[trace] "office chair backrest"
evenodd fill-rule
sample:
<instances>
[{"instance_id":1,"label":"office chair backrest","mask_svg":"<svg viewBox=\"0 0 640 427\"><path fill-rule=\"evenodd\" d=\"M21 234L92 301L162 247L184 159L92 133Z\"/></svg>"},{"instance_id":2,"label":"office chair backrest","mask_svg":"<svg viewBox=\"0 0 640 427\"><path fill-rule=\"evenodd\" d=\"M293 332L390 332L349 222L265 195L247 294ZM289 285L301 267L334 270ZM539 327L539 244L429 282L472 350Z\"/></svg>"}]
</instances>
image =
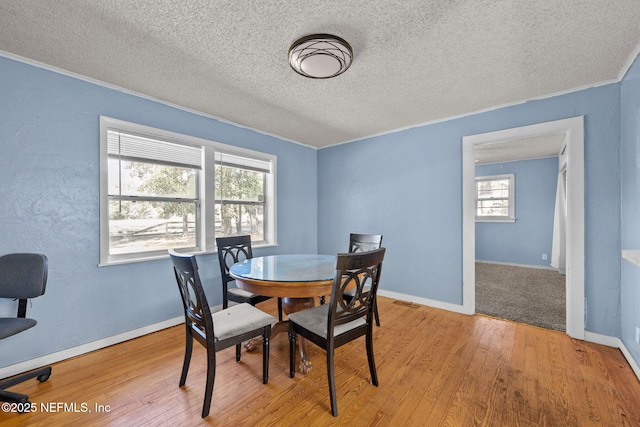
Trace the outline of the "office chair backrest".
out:
<instances>
[{"instance_id":1,"label":"office chair backrest","mask_svg":"<svg viewBox=\"0 0 640 427\"><path fill-rule=\"evenodd\" d=\"M0 298L8 298L25 299L38 297L44 294L46 286L48 271L48 260L46 256L41 254L27 253L15 253L5 255L0 257Z\"/></svg>"},{"instance_id":2,"label":"office chair backrest","mask_svg":"<svg viewBox=\"0 0 640 427\"><path fill-rule=\"evenodd\" d=\"M360 252L364 252L369 251L380 248L382 243L382 235L360 234L350 233L349 253Z\"/></svg>"},{"instance_id":3,"label":"office chair backrest","mask_svg":"<svg viewBox=\"0 0 640 427\"><path fill-rule=\"evenodd\" d=\"M386 248L381 248L374 251L343 254L338 254L336 269L330 304L329 321L330 327L350 322L358 318L372 314L373 307L381 273L382 264ZM345 299L344 292L353 287L355 291L351 299Z\"/></svg>"},{"instance_id":4,"label":"office chair backrest","mask_svg":"<svg viewBox=\"0 0 640 427\"><path fill-rule=\"evenodd\" d=\"M185 320L197 334L193 336L202 343L206 343L207 339L213 340L214 334L212 317L200 279L198 272L198 268L195 256L178 253L171 249L169 251L171 260L173 264L175 276L180 292L182 298L185 315Z\"/></svg>"}]
</instances>

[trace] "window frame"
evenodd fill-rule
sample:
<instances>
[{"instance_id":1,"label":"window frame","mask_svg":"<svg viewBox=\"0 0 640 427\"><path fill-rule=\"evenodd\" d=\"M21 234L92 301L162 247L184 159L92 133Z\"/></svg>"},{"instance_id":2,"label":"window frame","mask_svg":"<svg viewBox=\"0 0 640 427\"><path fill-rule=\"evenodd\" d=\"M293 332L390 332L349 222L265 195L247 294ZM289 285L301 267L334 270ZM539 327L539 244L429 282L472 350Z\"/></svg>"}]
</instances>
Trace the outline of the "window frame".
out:
<instances>
[{"instance_id":1,"label":"window frame","mask_svg":"<svg viewBox=\"0 0 640 427\"><path fill-rule=\"evenodd\" d=\"M502 174L500 175L478 176L475 177L475 182L476 186L475 191L475 222L508 222L512 223L516 221L515 214L515 174ZM509 190L508 197L499 199L506 199L508 202L508 215L504 216L478 216L478 201L481 200L478 194L478 182L504 180L507 179L509 183ZM485 201L490 199L481 199Z\"/></svg>"},{"instance_id":2,"label":"window frame","mask_svg":"<svg viewBox=\"0 0 640 427\"><path fill-rule=\"evenodd\" d=\"M277 245L276 210L277 159L275 155L243 148L130 122L104 116L100 116L100 204L99 211L100 233L99 266L103 266L168 258L167 250L148 252L138 252L127 254L109 254L110 244L109 235L108 140L107 136L109 130L136 135L180 145L202 148L202 169L198 172L197 192L198 202L196 208L196 247L192 253L215 253L217 250L215 242L215 206L216 202L215 185L215 158L217 152L266 162L270 164L270 173L265 174L264 240L251 242L254 247Z\"/></svg>"}]
</instances>

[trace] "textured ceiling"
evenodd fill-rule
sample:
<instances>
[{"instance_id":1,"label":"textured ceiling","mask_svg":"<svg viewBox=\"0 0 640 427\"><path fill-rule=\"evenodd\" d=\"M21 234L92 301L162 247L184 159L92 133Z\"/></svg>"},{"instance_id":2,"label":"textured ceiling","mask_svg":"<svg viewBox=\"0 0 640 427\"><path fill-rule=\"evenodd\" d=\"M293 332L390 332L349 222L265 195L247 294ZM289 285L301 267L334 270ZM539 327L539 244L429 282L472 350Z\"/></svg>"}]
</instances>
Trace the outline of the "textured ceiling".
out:
<instances>
[{"instance_id":1,"label":"textured ceiling","mask_svg":"<svg viewBox=\"0 0 640 427\"><path fill-rule=\"evenodd\" d=\"M369 0L125 0L0 0L0 51L37 62L306 145L323 147L496 107L617 80L636 55L640 39L640 0L399 0L395 1ZM351 42L355 61L346 73L332 80L305 79L289 68L286 50L296 38L315 32L332 33Z\"/></svg>"}]
</instances>

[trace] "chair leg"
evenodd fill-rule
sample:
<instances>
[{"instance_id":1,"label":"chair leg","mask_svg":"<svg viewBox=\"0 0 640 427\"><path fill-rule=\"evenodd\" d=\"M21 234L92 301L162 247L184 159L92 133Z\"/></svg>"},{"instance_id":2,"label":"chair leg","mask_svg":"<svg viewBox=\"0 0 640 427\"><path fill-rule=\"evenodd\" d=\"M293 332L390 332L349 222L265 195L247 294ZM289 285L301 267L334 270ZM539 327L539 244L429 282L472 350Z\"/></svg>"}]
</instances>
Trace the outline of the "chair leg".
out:
<instances>
[{"instance_id":1,"label":"chair leg","mask_svg":"<svg viewBox=\"0 0 640 427\"><path fill-rule=\"evenodd\" d=\"M269 356L270 342L270 338L268 333L263 333L263 384L267 384L269 375Z\"/></svg>"},{"instance_id":2,"label":"chair leg","mask_svg":"<svg viewBox=\"0 0 640 427\"><path fill-rule=\"evenodd\" d=\"M30 379L36 378L40 382L46 381L50 377L52 369L50 366L47 366L31 371L20 374L10 378L5 379L0 382L0 389L5 389L24 382Z\"/></svg>"},{"instance_id":3,"label":"chair leg","mask_svg":"<svg viewBox=\"0 0 640 427\"><path fill-rule=\"evenodd\" d=\"M190 333L189 326L187 324L187 331L185 345L185 353L182 372L181 375L179 385L181 387L185 385L186 380L190 364L191 355L192 355L193 342L193 338Z\"/></svg>"},{"instance_id":4,"label":"chair leg","mask_svg":"<svg viewBox=\"0 0 640 427\"><path fill-rule=\"evenodd\" d=\"M380 326L380 322L378 310L377 300L377 296L376 295L374 302L373 308L376 325L379 327Z\"/></svg>"},{"instance_id":5,"label":"chair leg","mask_svg":"<svg viewBox=\"0 0 640 427\"><path fill-rule=\"evenodd\" d=\"M329 389L332 413L334 417L338 417L338 408L337 404L335 384L334 365L334 353L333 348L328 348L326 352L327 358L327 369Z\"/></svg>"},{"instance_id":6,"label":"chair leg","mask_svg":"<svg viewBox=\"0 0 640 427\"><path fill-rule=\"evenodd\" d=\"M278 317L279 321L282 321L283 319L282 299L281 297L280 297L278 297Z\"/></svg>"},{"instance_id":7,"label":"chair leg","mask_svg":"<svg viewBox=\"0 0 640 427\"><path fill-rule=\"evenodd\" d=\"M29 403L29 399L28 395L23 394L4 390L0 390L0 402L21 403Z\"/></svg>"},{"instance_id":8,"label":"chair leg","mask_svg":"<svg viewBox=\"0 0 640 427\"><path fill-rule=\"evenodd\" d=\"M0 401L4 402L21 403L28 403L29 399L27 395L6 390L5 389L24 382L31 379L36 378L40 382L47 381L51 374L52 370L51 366L47 366L6 379L0 382Z\"/></svg>"},{"instance_id":9,"label":"chair leg","mask_svg":"<svg viewBox=\"0 0 640 427\"><path fill-rule=\"evenodd\" d=\"M320 305L324 305L325 303L325 296L320 296Z\"/></svg>"},{"instance_id":10,"label":"chair leg","mask_svg":"<svg viewBox=\"0 0 640 427\"><path fill-rule=\"evenodd\" d=\"M378 380L376 368L375 363L373 348L373 333L371 325L366 335L366 348L369 366L373 386L378 386Z\"/></svg>"},{"instance_id":11,"label":"chair leg","mask_svg":"<svg viewBox=\"0 0 640 427\"><path fill-rule=\"evenodd\" d=\"M209 414L212 398L212 393L215 379L216 367L216 362L215 349L211 348L207 348L207 374L203 407L202 414L202 418L205 418Z\"/></svg>"},{"instance_id":12,"label":"chair leg","mask_svg":"<svg viewBox=\"0 0 640 427\"><path fill-rule=\"evenodd\" d=\"M240 362L241 360L241 344L237 344L236 347L236 362Z\"/></svg>"},{"instance_id":13,"label":"chair leg","mask_svg":"<svg viewBox=\"0 0 640 427\"><path fill-rule=\"evenodd\" d=\"M296 353L296 334L290 331L289 333L290 351L290 378L294 378L295 376Z\"/></svg>"}]
</instances>

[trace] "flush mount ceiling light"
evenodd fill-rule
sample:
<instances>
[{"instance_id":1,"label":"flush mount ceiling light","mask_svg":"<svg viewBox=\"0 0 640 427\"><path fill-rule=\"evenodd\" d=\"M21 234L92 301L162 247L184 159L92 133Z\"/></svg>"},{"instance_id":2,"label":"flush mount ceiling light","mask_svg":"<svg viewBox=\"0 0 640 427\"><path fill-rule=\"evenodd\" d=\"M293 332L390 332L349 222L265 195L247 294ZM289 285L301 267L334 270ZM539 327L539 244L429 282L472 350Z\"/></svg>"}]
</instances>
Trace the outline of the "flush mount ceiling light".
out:
<instances>
[{"instance_id":1,"label":"flush mount ceiling light","mask_svg":"<svg viewBox=\"0 0 640 427\"><path fill-rule=\"evenodd\" d=\"M306 77L320 79L324 79L338 76L348 69L351 64L353 55L352 48L346 41L339 37L327 34L315 34L303 37L293 43L289 50L289 61L292 68L298 73Z\"/></svg>"}]
</instances>

